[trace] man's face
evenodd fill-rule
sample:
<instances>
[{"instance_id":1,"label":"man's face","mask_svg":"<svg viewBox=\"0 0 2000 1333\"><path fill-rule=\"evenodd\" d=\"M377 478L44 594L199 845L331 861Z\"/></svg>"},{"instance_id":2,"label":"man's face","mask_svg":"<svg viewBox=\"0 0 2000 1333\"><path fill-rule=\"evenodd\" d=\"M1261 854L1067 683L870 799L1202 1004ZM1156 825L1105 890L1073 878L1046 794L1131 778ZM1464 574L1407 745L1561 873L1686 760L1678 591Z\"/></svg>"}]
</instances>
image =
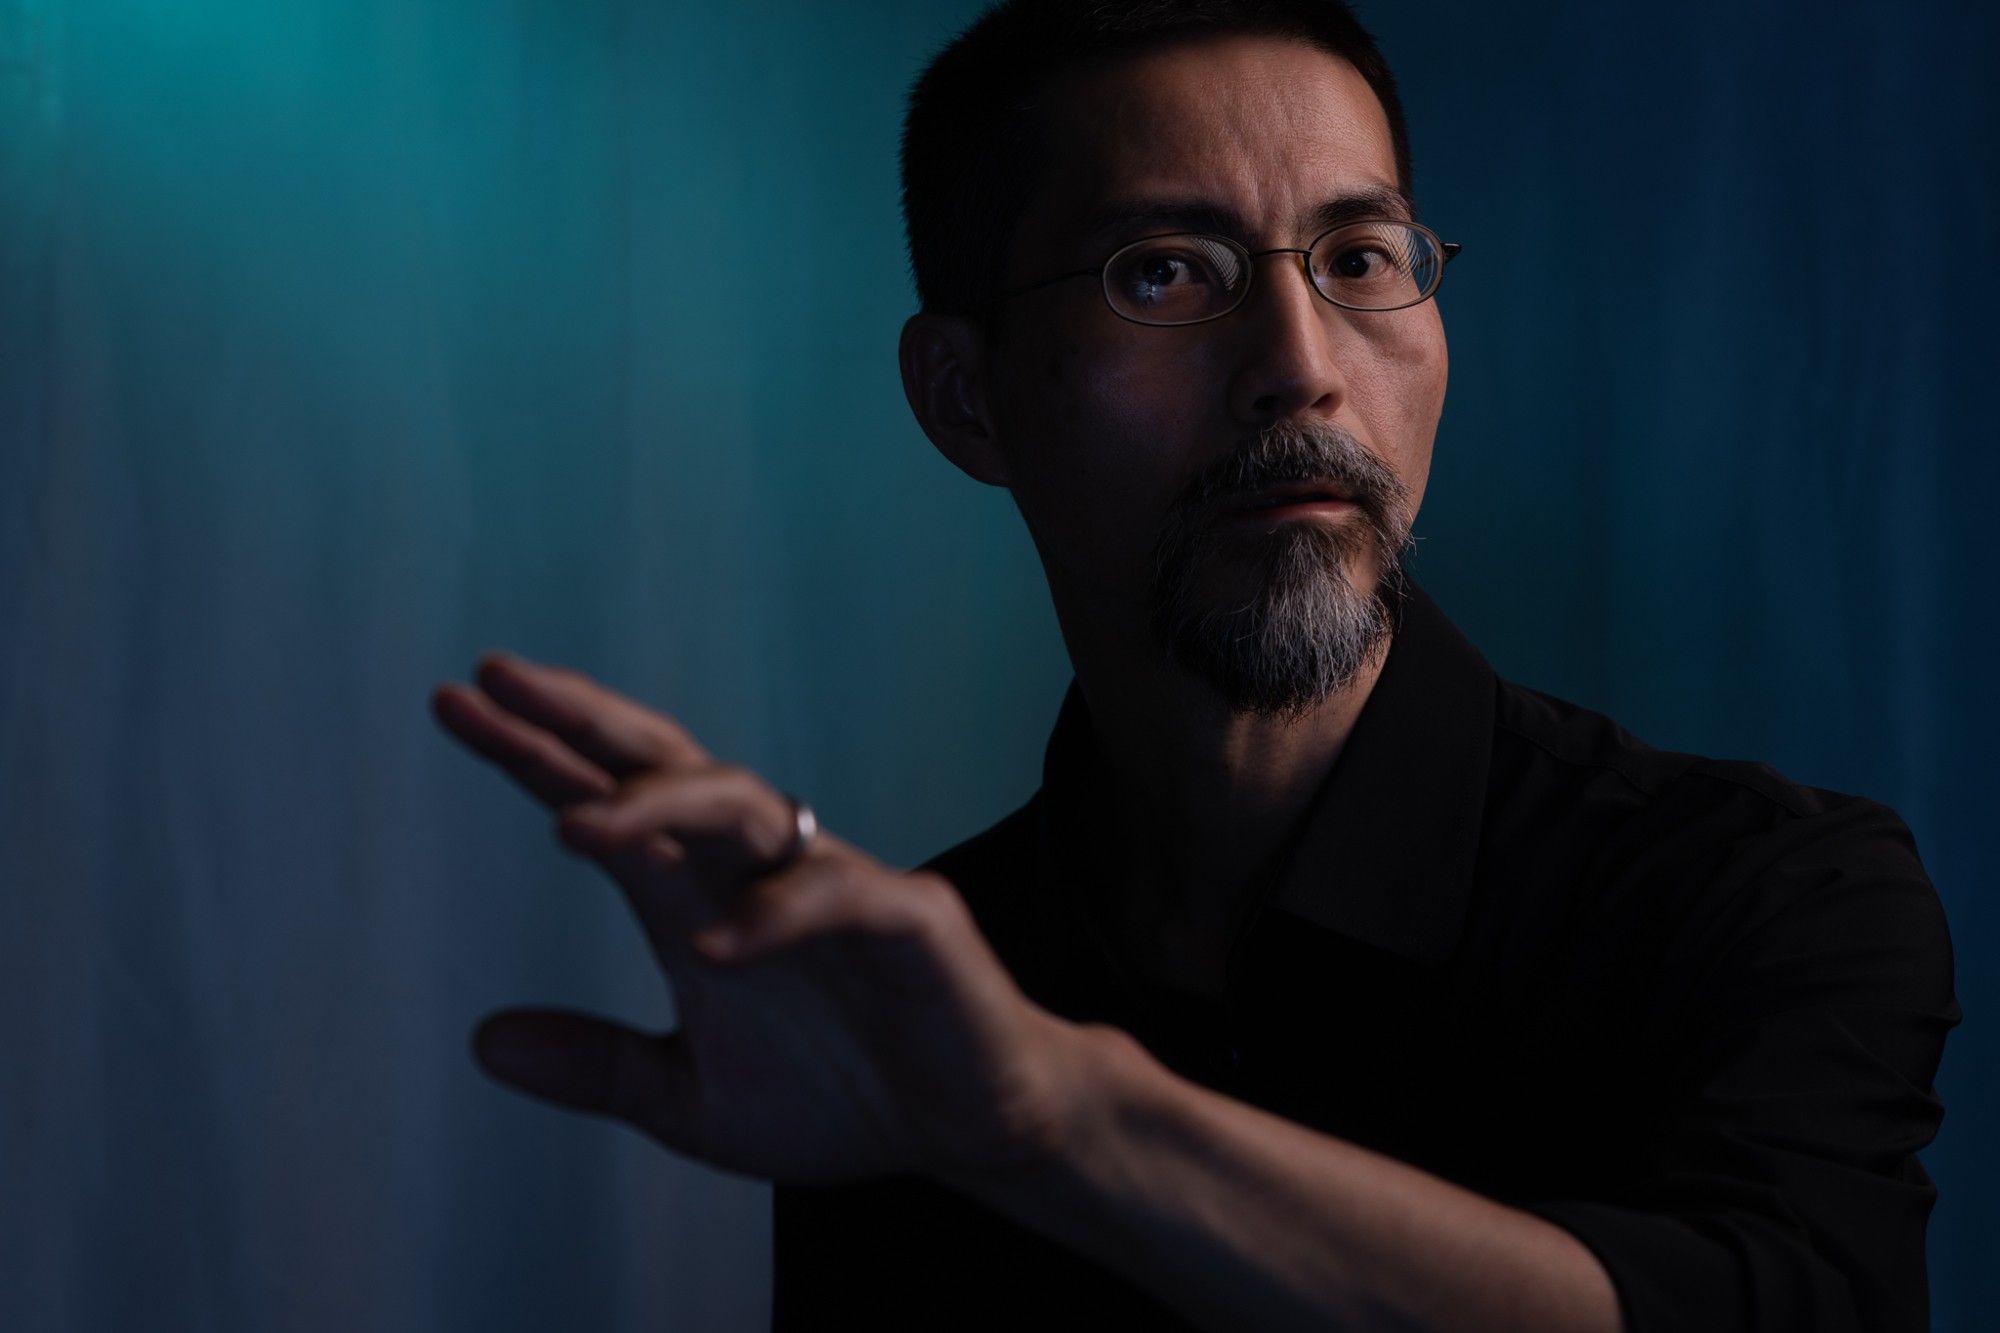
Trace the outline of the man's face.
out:
<instances>
[{"instance_id":1,"label":"man's face","mask_svg":"<svg viewBox=\"0 0 2000 1333\"><path fill-rule=\"evenodd\" d=\"M1011 491L1034 537L1059 604L1082 616L1139 616L1154 649L1214 686L1235 712L1294 718L1352 680L1390 625L1384 589L1394 581L1424 489L1447 380L1446 344L1436 300L1390 312L1338 308L1312 290L1297 254L1259 257L1245 302L1220 320L1180 327L1142 326L1115 316L1094 279L1075 278L1008 302L988 349L987 384ZM1350 64L1303 42L1235 36L1176 45L1064 83L1049 104L1050 177L1021 226L1000 291L1101 262L1119 245L1143 235L1212 228L1143 222L1093 234L1083 220L1110 203L1204 200L1241 218L1248 250L1308 246L1317 233L1298 224L1314 206L1354 191L1397 185L1392 142L1381 104ZM1333 480L1356 501L1343 511L1259 521L1221 518L1219 508L1245 493L1300 479Z\"/></svg>"}]
</instances>

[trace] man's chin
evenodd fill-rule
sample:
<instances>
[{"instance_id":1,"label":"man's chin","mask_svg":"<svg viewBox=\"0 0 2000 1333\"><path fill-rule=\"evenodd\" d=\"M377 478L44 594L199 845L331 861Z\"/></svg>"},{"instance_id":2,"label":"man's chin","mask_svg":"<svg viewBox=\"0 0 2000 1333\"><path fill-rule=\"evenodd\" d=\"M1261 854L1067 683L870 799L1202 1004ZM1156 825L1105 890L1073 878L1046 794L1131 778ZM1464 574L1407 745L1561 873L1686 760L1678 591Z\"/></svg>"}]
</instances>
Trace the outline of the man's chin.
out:
<instances>
[{"instance_id":1,"label":"man's chin","mask_svg":"<svg viewBox=\"0 0 2000 1333\"><path fill-rule=\"evenodd\" d=\"M1374 594L1381 566L1371 550L1356 550L1354 544L1310 541L1311 550L1299 549L1300 535L1281 532L1255 533L1250 541L1235 535L1211 547L1203 581L1214 597L1235 599L1238 606L1246 595L1271 594L1273 581L1284 579L1297 594L1303 582L1340 579L1354 597L1365 598Z\"/></svg>"}]
</instances>

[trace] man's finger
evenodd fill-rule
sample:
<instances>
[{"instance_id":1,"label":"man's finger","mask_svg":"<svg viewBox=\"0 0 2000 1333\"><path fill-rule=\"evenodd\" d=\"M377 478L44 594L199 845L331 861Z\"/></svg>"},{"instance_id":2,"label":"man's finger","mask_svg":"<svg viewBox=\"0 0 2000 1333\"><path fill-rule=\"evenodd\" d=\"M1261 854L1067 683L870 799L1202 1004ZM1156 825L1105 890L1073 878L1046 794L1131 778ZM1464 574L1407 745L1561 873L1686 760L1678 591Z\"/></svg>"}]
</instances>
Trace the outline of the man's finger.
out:
<instances>
[{"instance_id":1,"label":"man's finger","mask_svg":"<svg viewBox=\"0 0 2000 1333\"><path fill-rule=\"evenodd\" d=\"M606 796L617 790L617 781L602 768L581 756L559 738L504 709L480 691L453 681L439 686L431 696L432 712L442 725L478 753L504 769L535 797L555 809Z\"/></svg>"},{"instance_id":2,"label":"man's finger","mask_svg":"<svg viewBox=\"0 0 2000 1333\"><path fill-rule=\"evenodd\" d=\"M517 1089L565 1107L624 1120L677 1151L694 1153L697 1146L688 1141L693 1129L694 1089L691 1068L681 1033L653 1035L575 1010L517 1008L489 1014L473 1032L475 1060L491 1075Z\"/></svg>"},{"instance_id":3,"label":"man's finger","mask_svg":"<svg viewBox=\"0 0 2000 1333\"><path fill-rule=\"evenodd\" d=\"M843 862L806 863L751 886L720 920L707 926L694 937L695 946L710 959L736 964L785 953L814 938L857 931L880 940L918 940L937 924L942 905L920 877L906 877L892 887L872 878L864 882Z\"/></svg>"},{"instance_id":4,"label":"man's finger","mask_svg":"<svg viewBox=\"0 0 2000 1333\"><path fill-rule=\"evenodd\" d=\"M743 871L773 864L787 851L796 833L792 812L786 799L753 771L738 765L722 764L694 770L644 773L622 785L616 793L569 808L560 820L563 837L587 848L607 847L654 832L664 832L680 842L691 837L725 839L736 849Z\"/></svg>"},{"instance_id":5,"label":"man's finger","mask_svg":"<svg viewBox=\"0 0 2000 1333\"><path fill-rule=\"evenodd\" d=\"M490 652L480 657L475 674L481 686L503 707L553 734L617 779L642 769L691 766L710 758L689 733L677 723L573 670L543 665L510 653Z\"/></svg>"}]
</instances>

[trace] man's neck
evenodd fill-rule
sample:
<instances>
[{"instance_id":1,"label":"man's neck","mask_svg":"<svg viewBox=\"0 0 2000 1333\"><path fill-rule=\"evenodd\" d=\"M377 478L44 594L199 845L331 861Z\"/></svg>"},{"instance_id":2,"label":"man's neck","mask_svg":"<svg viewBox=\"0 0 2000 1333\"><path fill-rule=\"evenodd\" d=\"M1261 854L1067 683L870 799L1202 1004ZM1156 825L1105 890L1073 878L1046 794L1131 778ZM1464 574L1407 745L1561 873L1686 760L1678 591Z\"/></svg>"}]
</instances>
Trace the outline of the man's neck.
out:
<instances>
[{"instance_id":1,"label":"man's neck","mask_svg":"<svg viewBox=\"0 0 2000 1333\"><path fill-rule=\"evenodd\" d=\"M1231 712L1209 686L1104 633L1110 626L1098 619L1090 631L1070 638L1071 657L1109 779L1118 864L1132 867L1127 881L1109 895L1125 925L1210 934L1230 931L1258 887L1272 874L1292 834L1344 747L1386 660L1386 640L1353 684L1289 725Z\"/></svg>"}]
</instances>

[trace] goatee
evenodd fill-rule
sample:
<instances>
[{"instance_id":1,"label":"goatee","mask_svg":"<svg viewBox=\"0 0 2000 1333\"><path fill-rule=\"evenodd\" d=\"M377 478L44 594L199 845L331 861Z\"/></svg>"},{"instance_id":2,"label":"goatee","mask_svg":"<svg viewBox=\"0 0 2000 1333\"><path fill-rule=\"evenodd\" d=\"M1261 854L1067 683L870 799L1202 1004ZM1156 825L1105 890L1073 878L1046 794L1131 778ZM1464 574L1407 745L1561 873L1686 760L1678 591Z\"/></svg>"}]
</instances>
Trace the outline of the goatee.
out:
<instances>
[{"instance_id":1,"label":"goatee","mask_svg":"<svg viewBox=\"0 0 2000 1333\"><path fill-rule=\"evenodd\" d=\"M1403 559L1415 542L1399 519L1406 491L1392 471L1337 425L1307 428L1287 424L1267 431L1250 454L1230 460L1196 488L1156 547L1149 611L1164 660L1208 683L1232 712L1288 723L1297 722L1355 682L1390 644L1406 593ZM1354 507L1335 517L1289 517L1261 527L1255 520L1211 521L1217 502L1295 479L1330 479L1354 499ZM1215 607L1204 600L1214 564L1243 561L1245 551L1253 557L1244 573L1221 572L1226 582L1248 581L1252 594L1241 604ZM1356 589L1371 553L1379 570L1371 587Z\"/></svg>"}]
</instances>

